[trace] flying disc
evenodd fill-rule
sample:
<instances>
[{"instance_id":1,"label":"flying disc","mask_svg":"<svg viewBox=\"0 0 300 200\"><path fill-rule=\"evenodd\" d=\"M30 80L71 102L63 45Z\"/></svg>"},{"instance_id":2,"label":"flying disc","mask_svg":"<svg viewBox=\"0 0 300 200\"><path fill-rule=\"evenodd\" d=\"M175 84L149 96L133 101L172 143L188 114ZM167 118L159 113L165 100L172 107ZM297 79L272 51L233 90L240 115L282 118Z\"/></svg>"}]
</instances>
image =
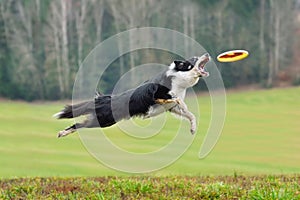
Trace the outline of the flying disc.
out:
<instances>
[{"instance_id":1,"label":"flying disc","mask_svg":"<svg viewBox=\"0 0 300 200\"><path fill-rule=\"evenodd\" d=\"M218 54L217 60L220 62L232 62L244 59L245 58L249 55L248 51L244 50L232 50L230 51L229 51L222 53L219 55Z\"/></svg>"}]
</instances>

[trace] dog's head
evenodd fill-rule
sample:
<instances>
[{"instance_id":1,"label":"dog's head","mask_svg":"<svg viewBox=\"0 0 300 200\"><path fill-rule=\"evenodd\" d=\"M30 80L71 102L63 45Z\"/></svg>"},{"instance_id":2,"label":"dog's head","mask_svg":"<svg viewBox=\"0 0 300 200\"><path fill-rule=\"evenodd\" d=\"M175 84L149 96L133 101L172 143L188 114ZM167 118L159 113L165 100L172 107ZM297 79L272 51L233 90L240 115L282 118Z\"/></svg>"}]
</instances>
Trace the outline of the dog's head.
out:
<instances>
[{"instance_id":1,"label":"dog's head","mask_svg":"<svg viewBox=\"0 0 300 200\"><path fill-rule=\"evenodd\" d=\"M205 54L199 57L193 57L187 60L183 61L175 61L170 65L170 69L176 72L179 72L184 74L184 76L191 76L195 78L198 77L205 77L209 76L209 72L206 71L205 68L206 63L210 60L210 57L208 53L205 53Z\"/></svg>"},{"instance_id":2,"label":"dog's head","mask_svg":"<svg viewBox=\"0 0 300 200\"><path fill-rule=\"evenodd\" d=\"M209 62L210 58L209 54L205 52L205 54L199 57L193 57L187 60L183 61L175 61L169 66L169 70L165 73L168 75L166 76L173 77L172 82L172 84L174 84L181 88L186 88L194 86L199 80L200 77L208 77L209 73L205 70L205 66L207 62Z\"/></svg>"}]
</instances>

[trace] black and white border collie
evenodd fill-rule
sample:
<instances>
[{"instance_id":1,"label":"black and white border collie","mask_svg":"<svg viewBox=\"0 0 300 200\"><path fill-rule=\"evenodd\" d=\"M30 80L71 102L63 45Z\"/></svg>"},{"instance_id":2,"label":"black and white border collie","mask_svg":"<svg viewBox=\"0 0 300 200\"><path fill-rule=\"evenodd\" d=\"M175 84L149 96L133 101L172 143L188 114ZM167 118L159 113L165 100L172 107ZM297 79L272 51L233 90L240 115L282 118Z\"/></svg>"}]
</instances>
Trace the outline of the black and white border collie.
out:
<instances>
[{"instance_id":1,"label":"black and white border collie","mask_svg":"<svg viewBox=\"0 0 300 200\"><path fill-rule=\"evenodd\" d=\"M86 115L87 119L81 123L77 123L59 132L57 137L62 137L74 132L80 128L107 127L112 125L123 119L127 119L138 116L139 117L147 118L155 116L167 111L183 117L189 120L191 125L190 131L193 135L196 130L196 118L188 109L184 101L186 93L186 89L193 86L198 82L200 77L206 77L210 75L205 69L205 65L210 59L209 53L206 53L199 57L193 57L184 61L176 61L172 62L168 69L163 71L134 89L129 90L117 95L102 95L97 93L94 100L84 102L72 105L66 105L62 111L54 115L57 119L73 118Z\"/></svg>"}]
</instances>

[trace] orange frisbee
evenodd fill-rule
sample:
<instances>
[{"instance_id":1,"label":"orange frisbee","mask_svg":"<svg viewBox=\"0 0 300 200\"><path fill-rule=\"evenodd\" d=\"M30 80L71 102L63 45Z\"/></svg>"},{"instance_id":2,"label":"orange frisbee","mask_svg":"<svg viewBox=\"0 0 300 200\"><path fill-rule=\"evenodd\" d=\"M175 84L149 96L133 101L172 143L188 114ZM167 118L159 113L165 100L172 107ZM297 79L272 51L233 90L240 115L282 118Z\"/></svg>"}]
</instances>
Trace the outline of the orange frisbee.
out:
<instances>
[{"instance_id":1,"label":"orange frisbee","mask_svg":"<svg viewBox=\"0 0 300 200\"><path fill-rule=\"evenodd\" d=\"M244 59L245 58L249 55L248 51L244 50L232 50L230 51L229 51L222 53L219 55L218 54L217 60L220 62L233 62Z\"/></svg>"}]
</instances>

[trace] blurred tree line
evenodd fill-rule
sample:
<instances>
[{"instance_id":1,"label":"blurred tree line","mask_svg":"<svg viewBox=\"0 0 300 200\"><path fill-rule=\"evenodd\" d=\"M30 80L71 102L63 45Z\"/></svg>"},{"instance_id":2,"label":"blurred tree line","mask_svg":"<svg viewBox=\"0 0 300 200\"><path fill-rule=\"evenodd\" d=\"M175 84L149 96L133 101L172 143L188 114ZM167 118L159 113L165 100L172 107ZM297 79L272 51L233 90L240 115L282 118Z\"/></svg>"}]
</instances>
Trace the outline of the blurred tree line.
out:
<instances>
[{"instance_id":1,"label":"blurred tree line","mask_svg":"<svg viewBox=\"0 0 300 200\"><path fill-rule=\"evenodd\" d=\"M290 64L293 54L293 44L295 40L296 15L299 11L299 1L291 0L185 0L88 0L1 0L0 8L0 96L15 99L33 100L38 99L54 100L58 99L71 98L73 84L78 68L87 54L100 42L117 33L131 28L148 26L168 28L179 31L192 37L206 48L213 58L223 51L233 49L247 49L250 53L250 57L242 62L223 64L219 66L226 87L256 83L268 86L272 85L278 73ZM127 71L140 63L163 61L162 64L168 64L172 59L168 53L158 53L151 50L140 52L135 52L121 57L113 64L112 71L106 73L114 78L105 79L101 88L102 93L111 91L115 80ZM121 41L118 47L122 48Z\"/></svg>"}]
</instances>

